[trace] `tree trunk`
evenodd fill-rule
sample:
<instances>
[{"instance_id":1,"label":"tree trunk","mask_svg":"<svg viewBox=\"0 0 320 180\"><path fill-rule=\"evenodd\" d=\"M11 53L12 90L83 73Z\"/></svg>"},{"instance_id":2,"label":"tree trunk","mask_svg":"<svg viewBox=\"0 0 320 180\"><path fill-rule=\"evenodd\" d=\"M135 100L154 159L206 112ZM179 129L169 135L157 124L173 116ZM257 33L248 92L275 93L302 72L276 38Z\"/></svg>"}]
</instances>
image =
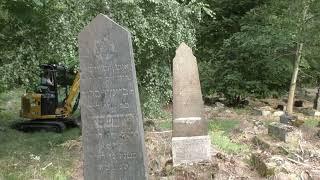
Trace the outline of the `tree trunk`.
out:
<instances>
[{"instance_id":1,"label":"tree trunk","mask_svg":"<svg viewBox=\"0 0 320 180\"><path fill-rule=\"evenodd\" d=\"M318 111L320 110L320 105L319 107L320 103L320 98L319 100L320 96L320 87L318 84L318 87L315 100L314 99L314 104L313 108Z\"/></svg>"},{"instance_id":2,"label":"tree trunk","mask_svg":"<svg viewBox=\"0 0 320 180\"><path fill-rule=\"evenodd\" d=\"M297 80L298 76L299 68L302 56L303 45L303 40L301 39L300 38L297 44L296 56L294 64L293 74L292 75L289 93L287 107L287 112L288 114L292 114L293 113L293 109L295 93ZM304 7L301 20L299 24L298 31L298 35L299 37L302 33L303 35L303 30L304 24L306 20L306 16L308 11L309 5L308 1L304 1Z\"/></svg>"},{"instance_id":3,"label":"tree trunk","mask_svg":"<svg viewBox=\"0 0 320 180\"><path fill-rule=\"evenodd\" d=\"M302 55L303 43L299 43L297 48L296 57L294 65L294 68L291 81L289 93L288 99L287 110L288 113L291 114L293 113L293 108L294 100L296 85L299 69L299 67Z\"/></svg>"}]
</instances>

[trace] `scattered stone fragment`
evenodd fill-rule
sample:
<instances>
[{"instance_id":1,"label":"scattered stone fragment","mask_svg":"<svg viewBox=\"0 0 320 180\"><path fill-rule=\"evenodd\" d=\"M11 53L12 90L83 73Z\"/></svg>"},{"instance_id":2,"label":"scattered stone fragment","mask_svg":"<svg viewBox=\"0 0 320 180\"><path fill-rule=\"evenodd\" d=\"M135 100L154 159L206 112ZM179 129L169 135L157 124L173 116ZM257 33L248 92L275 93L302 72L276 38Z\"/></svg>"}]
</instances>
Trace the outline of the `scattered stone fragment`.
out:
<instances>
[{"instance_id":1,"label":"scattered stone fragment","mask_svg":"<svg viewBox=\"0 0 320 180\"><path fill-rule=\"evenodd\" d=\"M263 139L257 136L255 136L252 141L253 141L253 144L257 146L259 146L260 149L264 150L269 149L271 145L266 141Z\"/></svg>"},{"instance_id":2,"label":"scattered stone fragment","mask_svg":"<svg viewBox=\"0 0 320 180\"><path fill-rule=\"evenodd\" d=\"M315 111L313 115L314 116L320 116L320 112L319 111Z\"/></svg>"},{"instance_id":3,"label":"scattered stone fragment","mask_svg":"<svg viewBox=\"0 0 320 180\"><path fill-rule=\"evenodd\" d=\"M288 174L281 172L279 173L273 177L271 178L274 180L295 180L300 179L299 176L298 176L295 174Z\"/></svg>"},{"instance_id":4,"label":"scattered stone fragment","mask_svg":"<svg viewBox=\"0 0 320 180\"><path fill-rule=\"evenodd\" d=\"M310 116L317 116L315 117L320 116L320 111L318 111L313 109L308 111L307 112L306 114Z\"/></svg>"},{"instance_id":5,"label":"scattered stone fragment","mask_svg":"<svg viewBox=\"0 0 320 180\"><path fill-rule=\"evenodd\" d=\"M280 123L291 125L298 127L300 127L304 122L305 121L301 120L302 118L301 116L299 120L298 116L296 116L290 115L286 113L280 116Z\"/></svg>"},{"instance_id":6,"label":"scattered stone fragment","mask_svg":"<svg viewBox=\"0 0 320 180\"><path fill-rule=\"evenodd\" d=\"M309 176L310 175L312 179L316 180L320 179L320 170L312 170L309 172Z\"/></svg>"},{"instance_id":7,"label":"scattered stone fragment","mask_svg":"<svg viewBox=\"0 0 320 180\"><path fill-rule=\"evenodd\" d=\"M267 116L271 115L271 111L266 111L262 110L261 113L262 116Z\"/></svg>"},{"instance_id":8,"label":"scattered stone fragment","mask_svg":"<svg viewBox=\"0 0 320 180\"><path fill-rule=\"evenodd\" d=\"M218 109L221 109L225 107L225 105L224 104L220 102L216 102L215 104Z\"/></svg>"},{"instance_id":9,"label":"scattered stone fragment","mask_svg":"<svg viewBox=\"0 0 320 180\"><path fill-rule=\"evenodd\" d=\"M269 124L268 129L268 134L273 137L285 142L290 143L297 144L299 141L301 137L301 131L299 131L296 127L288 125L281 123L274 122L274 123Z\"/></svg>"},{"instance_id":10,"label":"scattered stone fragment","mask_svg":"<svg viewBox=\"0 0 320 180\"><path fill-rule=\"evenodd\" d=\"M285 114L285 112L283 111L276 111L272 114L274 115L272 116L279 117Z\"/></svg>"},{"instance_id":11,"label":"scattered stone fragment","mask_svg":"<svg viewBox=\"0 0 320 180\"><path fill-rule=\"evenodd\" d=\"M219 169L218 164L212 163L194 163L196 164L185 166L178 166L174 168L175 180L193 180L200 179L202 180L213 179L214 175L217 171Z\"/></svg>"},{"instance_id":12,"label":"scattered stone fragment","mask_svg":"<svg viewBox=\"0 0 320 180\"><path fill-rule=\"evenodd\" d=\"M161 177L160 180L175 180L176 179L175 176L170 176L166 177Z\"/></svg>"},{"instance_id":13,"label":"scattered stone fragment","mask_svg":"<svg viewBox=\"0 0 320 180\"><path fill-rule=\"evenodd\" d=\"M156 125L154 121L149 119L147 120L145 120L143 124L144 130L147 131L154 131L156 129Z\"/></svg>"},{"instance_id":14,"label":"scattered stone fragment","mask_svg":"<svg viewBox=\"0 0 320 180\"><path fill-rule=\"evenodd\" d=\"M298 118L295 116L290 115L286 113L281 116L280 117L280 123L287 124L289 124L294 120Z\"/></svg>"},{"instance_id":15,"label":"scattered stone fragment","mask_svg":"<svg viewBox=\"0 0 320 180\"><path fill-rule=\"evenodd\" d=\"M268 116L272 114L271 111L272 113L272 108L269 106L263 106L265 107L255 108L254 110L254 114L258 116Z\"/></svg>"},{"instance_id":16,"label":"scattered stone fragment","mask_svg":"<svg viewBox=\"0 0 320 180\"><path fill-rule=\"evenodd\" d=\"M267 151L273 154L278 154L287 155L290 153L287 151L291 150L290 147L283 147L287 145L283 144L285 142L279 141L277 141L271 137L267 135L261 134L262 135L258 135L253 138L252 141L255 146L259 147L260 150Z\"/></svg>"},{"instance_id":17,"label":"scattered stone fragment","mask_svg":"<svg viewBox=\"0 0 320 180\"><path fill-rule=\"evenodd\" d=\"M260 153L253 153L251 156L251 161L252 165L258 172L261 176L265 177L269 176L273 176L275 174L276 164L272 163L268 163L267 161L268 157L264 154Z\"/></svg>"}]
</instances>

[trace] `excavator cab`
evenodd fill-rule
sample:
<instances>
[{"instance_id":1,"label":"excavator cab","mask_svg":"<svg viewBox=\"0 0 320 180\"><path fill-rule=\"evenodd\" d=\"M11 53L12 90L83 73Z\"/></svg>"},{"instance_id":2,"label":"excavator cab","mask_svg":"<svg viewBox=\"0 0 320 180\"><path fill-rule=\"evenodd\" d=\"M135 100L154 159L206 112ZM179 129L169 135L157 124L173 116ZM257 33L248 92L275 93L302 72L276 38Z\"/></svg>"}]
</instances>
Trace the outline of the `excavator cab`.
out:
<instances>
[{"instance_id":1,"label":"excavator cab","mask_svg":"<svg viewBox=\"0 0 320 180\"><path fill-rule=\"evenodd\" d=\"M32 131L40 129L44 129L50 131L62 132L65 128L67 122L69 124L74 121L70 118L72 114L75 110L77 108L80 96L79 93L79 73L68 70L65 66L53 64L45 64L41 65L40 84L34 92L29 92L25 94L21 97L21 104L20 117L24 118L28 120L24 122L15 124L15 128L19 130L26 131ZM64 93L60 93L62 89Z\"/></svg>"}]
</instances>

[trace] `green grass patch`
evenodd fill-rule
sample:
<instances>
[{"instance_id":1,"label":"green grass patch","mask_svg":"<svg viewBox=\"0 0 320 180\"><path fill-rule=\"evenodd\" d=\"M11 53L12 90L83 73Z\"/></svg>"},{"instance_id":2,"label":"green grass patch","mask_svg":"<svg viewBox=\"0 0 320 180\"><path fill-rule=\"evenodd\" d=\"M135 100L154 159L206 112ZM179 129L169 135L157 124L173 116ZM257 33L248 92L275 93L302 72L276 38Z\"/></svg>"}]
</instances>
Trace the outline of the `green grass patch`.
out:
<instances>
[{"instance_id":1,"label":"green grass patch","mask_svg":"<svg viewBox=\"0 0 320 180\"><path fill-rule=\"evenodd\" d=\"M172 128L172 121L166 120L164 121L160 121L158 125L161 130L171 130Z\"/></svg>"},{"instance_id":2,"label":"green grass patch","mask_svg":"<svg viewBox=\"0 0 320 180\"><path fill-rule=\"evenodd\" d=\"M213 131L209 133L210 135L212 144L216 145L218 148L229 154L237 154L249 152L249 147L246 145L245 145L238 143L233 142L225 133L224 131Z\"/></svg>"},{"instance_id":3,"label":"green grass patch","mask_svg":"<svg viewBox=\"0 0 320 180\"><path fill-rule=\"evenodd\" d=\"M210 120L209 127L209 131L224 131L225 133L229 133L232 129L236 128L240 123L240 122L236 120L232 120L226 119L225 120L219 119L215 119L211 121Z\"/></svg>"},{"instance_id":4,"label":"green grass patch","mask_svg":"<svg viewBox=\"0 0 320 180\"><path fill-rule=\"evenodd\" d=\"M240 124L240 122L236 120L214 120L209 123L209 136L210 134L212 144L216 145L219 149L229 154L236 154L249 152L249 146L234 142L228 136L230 132Z\"/></svg>"},{"instance_id":5,"label":"green grass patch","mask_svg":"<svg viewBox=\"0 0 320 180\"><path fill-rule=\"evenodd\" d=\"M250 107L247 106L242 108L238 107L233 108L233 111L237 113L238 115L249 114L251 113L251 111Z\"/></svg>"},{"instance_id":6,"label":"green grass patch","mask_svg":"<svg viewBox=\"0 0 320 180\"><path fill-rule=\"evenodd\" d=\"M20 105L20 98L23 93L22 89L0 94L0 179L10 180L39 179L58 179L56 180L70 179L75 160L79 158L79 153L74 150L69 150L60 145L69 140L73 140L79 138L80 130L76 128L68 130L63 134L41 132L37 133L25 133L14 130L9 127L14 122L20 119L19 115Z\"/></svg>"},{"instance_id":7,"label":"green grass patch","mask_svg":"<svg viewBox=\"0 0 320 180\"><path fill-rule=\"evenodd\" d=\"M172 130L172 117L171 113L164 111L163 116L156 119L155 120L157 128L159 128L161 131Z\"/></svg>"},{"instance_id":8,"label":"green grass patch","mask_svg":"<svg viewBox=\"0 0 320 180\"><path fill-rule=\"evenodd\" d=\"M320 120L318 119L308 119L304 121L304 125L308 127L317 127L319 124Z\"/></svg>"}]
</instances>

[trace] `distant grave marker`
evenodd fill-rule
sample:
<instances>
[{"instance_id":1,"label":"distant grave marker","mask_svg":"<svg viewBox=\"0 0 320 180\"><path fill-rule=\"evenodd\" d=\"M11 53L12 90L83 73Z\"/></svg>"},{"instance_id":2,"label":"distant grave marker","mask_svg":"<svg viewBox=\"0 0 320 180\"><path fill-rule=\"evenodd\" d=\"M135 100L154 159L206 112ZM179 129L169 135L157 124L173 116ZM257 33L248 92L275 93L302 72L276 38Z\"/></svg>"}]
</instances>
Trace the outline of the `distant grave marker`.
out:
<instances>
[{"instance_id":1,"label":"distant grave marker","mask_svg":"<svg viewBox=\"0 0 320 180\"><path fill-rule=\"evenodd\" d=\"M201 90L197 62L195 57L192 52L192 49L183 42L176 51L176 55L173 61L173 135L172 142L173 164L175 166L182 164L196 163L197 162L210 160L210 139L208 135L208 123L204 118L204 110Z\"/></svg>"},{"instance_id":2,"label":"distant grave marker","mask_svg":"<svg viewBox=\"0 0 320 180\"><path fill-rule=\"evenodd\" d=\"M100 14L89 23L79 35L80 77L81 106L82 128L84 159L84 179L89 180L140 180L147 179L144 140L144 136L135 68L133 57L132 43L130 33L125 29L104 15Z\"/></svg>"}]
</instances>

